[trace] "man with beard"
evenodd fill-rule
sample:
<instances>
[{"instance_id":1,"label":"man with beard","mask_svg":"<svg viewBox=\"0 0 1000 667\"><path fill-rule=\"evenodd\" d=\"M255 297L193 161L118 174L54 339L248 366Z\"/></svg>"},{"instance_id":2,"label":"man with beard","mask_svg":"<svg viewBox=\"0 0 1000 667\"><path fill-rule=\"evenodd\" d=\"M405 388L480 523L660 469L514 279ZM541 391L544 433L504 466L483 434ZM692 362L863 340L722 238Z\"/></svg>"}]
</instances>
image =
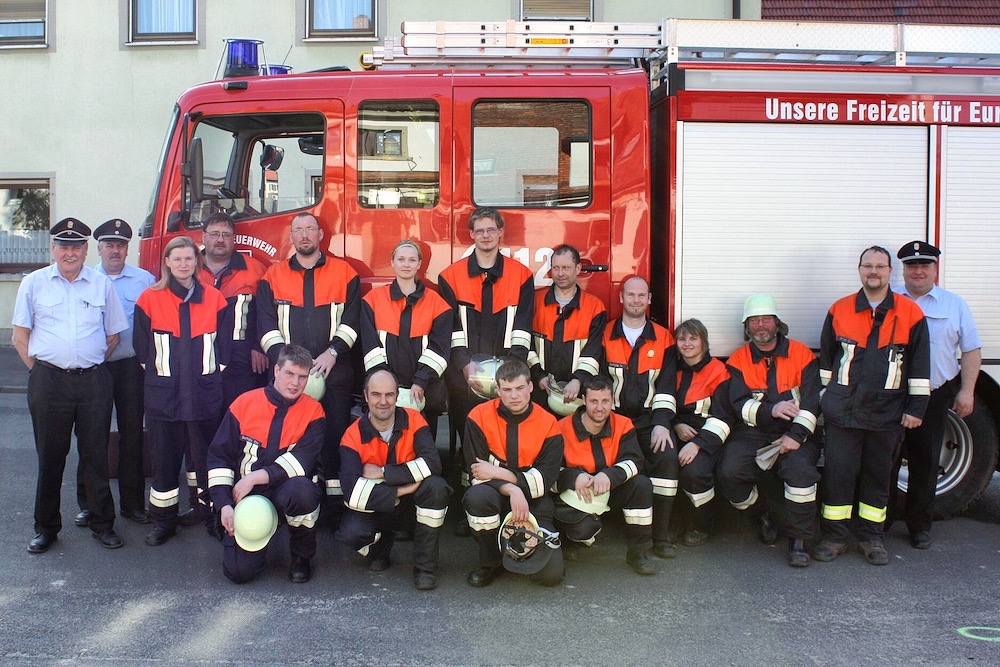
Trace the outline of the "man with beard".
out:
<instances>
[{"instance_id":1,"label":"man with beard","mask_svg":"<svg viewBox=\"0 0 1000 667\"><path fill-rule=\"evenodd\" d=\"M811 440L817 424L820 386L818 363L812 351L803 343L787 338L788 327L780 318L775 300L767 294L756 294L745 299L743 316L744 336L749 342L728 359L728 368L731 376L729 394L730 421L734 426L723 450L718 473L720 490L733 506L757 521L760 541L770 545L778 539L778 529L765 498L758 491L757 483L762 471L772 470L784 484L784 506L789 537L788 562L792 567L806 567L810 563L807 549L818 537L816 509L819 446Z\"/></svg>"},{"instance_id":2,"label":"man with beard","mask_svg":"<svg viewBox=\"0 0 1000 667\"><path fill-rule=\"evenodd\" d=\"M289 233L296 253L286 261L272 264L258 286L258 331L262 348L273 366L283 344L292 343L306 348L315 359L310 373L325 379L326 391L321 401L327 417L326 435L321 458L322 471L332 521L331 526L335 529L343 509L343 498L339 478L339 450L341 437L349 424L354 376L350 353L358 337L361 308L360 278L346 261L323 253L319 248L324 235L318 219L308 213L300 213L292 219Z\"/></svg>"},{"instance_id":3,"label":"man with beard","mask_svg":"<svg viewBox=\"0 0 1000 667\"><path fill-rule=\"evenodd\" d=\"M248 255L235 251L235 224L227 213L219 212L209 217L203 228L203 263L199 279L206 284L212 284L226 299L233 323L232 331L224 333L232 338L230 362L223 371L224 402L227 406L242 393L266 384L269 379L264 376L268 368L268 360L260 349L257 337L255 300L259 282L265 272L265 266Z\"/></svg>"}]
</instances>

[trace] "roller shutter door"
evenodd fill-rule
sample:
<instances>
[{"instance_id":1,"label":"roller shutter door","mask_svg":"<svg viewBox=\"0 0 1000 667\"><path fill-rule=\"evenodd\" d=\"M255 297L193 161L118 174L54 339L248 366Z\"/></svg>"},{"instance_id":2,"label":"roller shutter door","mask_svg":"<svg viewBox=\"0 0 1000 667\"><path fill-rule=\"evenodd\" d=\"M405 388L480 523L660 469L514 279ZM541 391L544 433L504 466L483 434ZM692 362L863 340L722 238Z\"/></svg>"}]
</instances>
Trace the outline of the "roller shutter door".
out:
<instances>
[{"instance_id":1,"label":"roller shutter door","mask_svg":"<svg viewBox=\"0 0 1000 667\"><path fill-rule=\"evenodd\" d=\"M1000 176L997 171L1000 164L1000 128L951 127L947 129L945 142L941 242L945 254L938 281L941 285L962 295L969 304L974 316L983 346L984 361L993 360L992 375L997 376L996 361L1000 354L1000 308L997 295L1000 284L996 277L997 254L1000 249Z\"/></svg>"},{"instance_id":2,"label":"roller shutter door","mask_svg":"<svg viewBox=\"0 0 1000 667\"><path fill-rule=\"evenodd\" d=\"M927 237L928 129L924 127L710 123L679 123L678 135L680 172L676 240L677 258L674 313L676 323L695 316L708 327L713 355L727 355L743 343L741 320L743 299L751 293L764 292L774 295L792 336L817 349L824 315L834 300L861 287L856 266L859 252L870 245L881 245L893 252L893 288L903 284L895 249L909 240Z\"/></svg>"}]
</instances>

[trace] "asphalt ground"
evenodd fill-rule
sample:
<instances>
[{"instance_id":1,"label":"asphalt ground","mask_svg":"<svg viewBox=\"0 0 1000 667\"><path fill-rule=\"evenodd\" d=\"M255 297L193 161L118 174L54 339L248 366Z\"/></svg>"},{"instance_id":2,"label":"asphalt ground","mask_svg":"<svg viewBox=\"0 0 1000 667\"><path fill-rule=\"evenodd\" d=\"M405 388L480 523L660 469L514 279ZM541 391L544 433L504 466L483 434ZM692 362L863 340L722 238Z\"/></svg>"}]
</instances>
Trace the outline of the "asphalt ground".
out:
<instances>
[{"instance_id":1,"label":"asphalt ground","mask_svg":"<svg viewBox=\"0 0 1000 667\"><path fill-rule=\"evenodd\" d=\"M731 509L720 505L718 526L707 546L683 548L675 560L657 560L658 575L640 578L624 565L625 544L619 518L611 521L594 546L568 565L564 583L552 589L540 588L515 575L505 575L487 589L473 589L464 581L475 565L475 542L451 534L456 514L450 515L442 537L438 590L423 593L412 588L412 543L396 544L391 569L374 574L322 528L312 582L298 586L287 581L287 532L280 528L269 549L267 575L244 586L233 585L221 574L221 548L201 527L185 528L167 544L153 549L142 542L149 528L118 519L116 528L127 544L121 550L104 551L86 529L74 527L76 452L70 454L62 493L63 531L47 554L28 554L36 467L25 395L15 392L0 395L0 665L937 665L1000 664L1000 481L995 480L986 494L965 516L935 524L932 549L918 552L907 545L905 528L897 524L886 539L892 562L886 567L870 567L857 552L799 570L786 565L783 540L773 548L758 543L750 526ZM5 390L15 386L19 371L5 362L9 349L0 348L0 381Z\"/></svg>"}]
</instances>

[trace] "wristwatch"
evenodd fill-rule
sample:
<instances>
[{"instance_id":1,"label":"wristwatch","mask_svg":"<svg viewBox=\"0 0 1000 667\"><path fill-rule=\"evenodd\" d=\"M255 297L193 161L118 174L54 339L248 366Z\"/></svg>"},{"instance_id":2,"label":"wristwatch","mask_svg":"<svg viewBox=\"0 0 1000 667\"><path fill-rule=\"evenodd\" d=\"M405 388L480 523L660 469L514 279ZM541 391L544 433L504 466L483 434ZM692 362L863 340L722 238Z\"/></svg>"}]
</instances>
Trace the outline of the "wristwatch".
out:
<instances>
[{"instance_id":1,"label":"wristwatch","mask_svg":"<svg viewBox=\"0 0 1000 667\"><path fill-rule=\"evenodd\" d=\"M335 349L333 345L328 346L328 350L333 357L336 358L338 357L338 353Z\"/></svg>"}]
</instances>

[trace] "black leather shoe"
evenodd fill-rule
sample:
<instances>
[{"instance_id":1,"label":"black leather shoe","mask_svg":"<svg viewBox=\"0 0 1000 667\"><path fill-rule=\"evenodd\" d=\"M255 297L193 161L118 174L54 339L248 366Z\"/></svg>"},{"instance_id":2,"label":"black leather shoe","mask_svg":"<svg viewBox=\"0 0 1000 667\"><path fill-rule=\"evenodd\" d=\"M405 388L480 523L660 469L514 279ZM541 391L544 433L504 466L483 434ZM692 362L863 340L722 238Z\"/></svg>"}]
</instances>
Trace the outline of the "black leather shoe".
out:
<instances>
[{"instance_id":1,"label":"black leather shoe","mask_svg":"<svg viewBox=\"0 0 1000 667\"><path fill-rule=\"evenodd\" d=\"M309 559L298 556L293 556L288 574L289 578L292 583L307 583L311 578L311 565Z\"/></svg>"},{"instance_id":2,"label":"black leather shoe","mask_svg":"<svg viewBox=\"0 0 1000 667\"><path fill-rule=\"evenodd\" d=\"M668 541L654 542L653 553L656 557L664 559L671 559L677 557L677 550L675 545Z\"/></svg>"},{"instance_id":3,"label":"black leather shoe","mask_svg":"<svg viewBox=\"0 0 1000 667\"><path fill-rule=\"evenodd\" d=\"M824 539L813 551L812 557L816 560L822 562L830 562L834 560L840 555L847 553L849 546L845 543L832 542Z\"/></svg>"},{"instance_id":4,"label":"black leather shoe","mask_svg":"<svg viewBox=\"0 0 1000 667\"><path fill-rule=\"evenodd\" d=\"M931 540L928 531L918 531L910 534L909 540L912 547L918 549L929 549L931 545Z\"/></svg>"},{"instance_id":5,"label":"black leather shoe","mask_svg":"<svg viewBox=\"0 0 1000 667\"><path fill-rule=\"evenodd\" d=\"M39 533L29 542L28 551L32 553L42 553L48 550L53 543L57 541L57 536L44 533Z\"/></svg>"},{"instance_id":6,"label":"black leather shoe","mask_svg":"<svg viewBox=\"0 0 1000 667\"><path fill-rule=\"evenodd\" d=\"M499 577L504 571L502 564L490 567L480 567L470 573L467 577L467 583L474 587L484 587L489 585Z\"/></svg>"},{"instance_id":7,"label":"black leather shoe","mask_svg":"<svg viewBox=\"0 0 1000 667\"><path fill-rule=\"evenodd\" d=\"M152 523L152 519L148 513L144 510L124 510L120 513L122 517L138 524L143 524L143 525Z\"/></svg>"},{"instance_id":8,"label":"black leather shoe","mask_svg":"<svg viewBox=\"0 0 1000 667\"><path fill-rule=\"evenodd\" d=\"M421 570L414 567L414 585L417 590L434 590L437 586L437 582L436 575L432 572Z\"/></svg>"},{"instance_id":9,"label":"black leather shoe","mask_svg":"<svg viewBox=\"0 0 1000 667\"><path fill-rule=\"evenodd\" d=\"M160 546L176 535L176 528L169 528L158 525L153 528L151 532L146 535L145 539L145 543L150 546Z\"/></svg>"},{"instance_id":10,"label":"black leather shoe","mask_svg":"<svg viewBox=\"0 0 1000 667\"><path fill-rule=\"evenodd\" d=\"M119 537L113 529L108 529L101 532L92 531L92 537L98 540L102 547L109 549L116 549L121 547L125 544L120 537Z\"/></svg>"},{"instance_id":11,"label":"black leather shoe","mask_svg":"<svg viewBox=\"0 0 1000 667\"><path fill-rule=\"evenodd\" d=\"M628 547L626 555L626 563L636 573L642 575L652 575L656 574L656 570L647 547Z\"/></svg>"},{"instance_id":12,"label":"black leather shoe","mask_svg":"<svg viewBox=\"0 0 1000 667\"><path fill-rule=\"evenodd\" d=\"M408 542L413 540L414 535L413 531L403 530L393 530L392 532L393 542Z\"/></svg>"},{"instance_id":13,"label":"black leather shoe","mask_svg":"<svg viewBox=\"0 0 1000 667\"><path fill-rule=\"evenodd\" d=\"M789 539L788 561L790 566L795 567L807 567L809 564L809 556L806 550L803 540L799 539Z\"/></svg>"},{"instance_id":14,"label":"black leather shoe","mask_svg":"<svg viewBox=\"0 0 1000 667\"><path fill-rule=\"evenodd\" d=\"M203 521L203 514L198 508L189 508L188 510L178 515L178 520L180 525L186 527L196 526Z\"/></svg>"},{"instance_id":15,"label":"black leather shoe","mask_svg":"<svg viewBox=\"0 0 1000 667\"><path fill-rule=\"evenodd\" d=\"M387 556L371 557L368 562L368 570L374 572L379 572L387 570L390 566L390 561Z\"/></svg>"},{"instance_id":16,"label":"black leather shoe","mask_svg":"<svg viewBox=\"0 0 1000 667\"><path fill-rule=\"evenodd\" d=\"M758 536L761 542L767 545L771 545L775 544L778 538L778 525L768 510L757 519L758 525Z\"/></svg>"},{"instance_id":17,"label":"black leather shoe","mask_svg":"<svg viewBox=\"0 0 1000 667\"><path fill-rule=\"evenodd\" d=\"M74 524L79 527L88 527L90 523L91 515L91 510L82 510L74 517Z\"/></svg>"},{"instance_id":18,"label":"black leather shoe","mask_svg":"<svg viewBox=\"0 0 1000 667\"><path fill-rule=\"evenodd\" d=\"M709 537L708 533L698 528L692 528L684 533L682 540L682 543L686 546L691 547L695 547L703 545L708 541Z\"/></svg>"}]
</instances>

